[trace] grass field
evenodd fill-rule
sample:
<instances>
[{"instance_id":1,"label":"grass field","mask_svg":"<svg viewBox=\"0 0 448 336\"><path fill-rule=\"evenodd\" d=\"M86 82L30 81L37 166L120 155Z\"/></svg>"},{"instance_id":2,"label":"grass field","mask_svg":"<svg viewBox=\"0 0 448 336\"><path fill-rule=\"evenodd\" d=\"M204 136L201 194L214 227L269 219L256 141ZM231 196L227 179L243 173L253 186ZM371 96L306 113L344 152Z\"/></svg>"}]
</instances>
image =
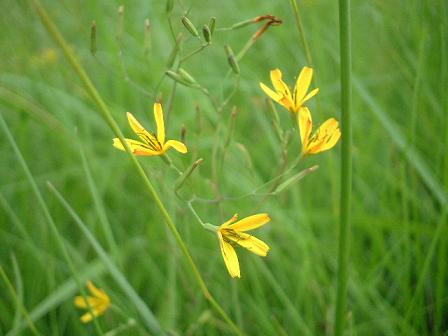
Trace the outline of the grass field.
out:
<instances>
[{"instance_id":1,"label":"grass field","mask_svg":"<svg viewBox=\"0 0 448 336\"><path fill-rule=\"evenodd\" d=\"M341 81L338 2L298 0L301 33L292 6L295 1L176 1L168 14L166 1L40 1L84 70L76 68L44 26L33 1L2 0L0 7L0 295L0 335L233 335L333 335L336 321L340 208L341 141L331 150L302 158L297 167L289 169L301 154L299 131L292 113L268 98L260 88L259 81L271 86L269 71L280 67L285 81L292 86L304 65L314 68L312 87L321 89L308 103L316 128L331 116L341 121ZM374 1L351 1L352 189L349 235L347 301L343 313L344 335L448 335L448 5L445 0ZM238 212L241 218L267 212L272 221L252 233L271 247L264 258L237 247L242 278L232 278L225 267L217 235L201 226L200 221L219 226ZM156 131L152 105L157 101L163 104L167 139L182 140L188 148L186 155L170 149L167 157L133 156L111 146L116 124L127 138L137 139L125 116L128 110L149 130ZM74 306L75 295L89 295L86 285L88 279L106 292L113 304L90 324L79 321L85 311ZM268 13L278 19L252 44L246 44L267 21L237 24ZM180 65L199 84L185 85L164 74L166 70L177 71ZM201 29L213 17L217 17L211 45L206 45ZM194 37L180 21L185 13L198 30L201 38ZM229 66L224 46L232 47L240 74ZM197 168L184 181L179 175L201 158ZM96 37L91 39L91 21L96 20ZM78 75L85 70L94 87ZM316 165L320 168L301 176L300 172Z\"/></svg>"}]
</instances>

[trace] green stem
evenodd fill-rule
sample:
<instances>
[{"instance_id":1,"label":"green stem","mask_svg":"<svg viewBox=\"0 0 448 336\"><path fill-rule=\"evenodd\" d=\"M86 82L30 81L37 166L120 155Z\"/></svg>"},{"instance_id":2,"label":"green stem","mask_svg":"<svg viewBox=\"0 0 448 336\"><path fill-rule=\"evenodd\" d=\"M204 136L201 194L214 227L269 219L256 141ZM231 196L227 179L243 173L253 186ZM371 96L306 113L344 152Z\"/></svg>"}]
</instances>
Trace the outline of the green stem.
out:
<instances>
[{"instance_id":1,"label":"green stem","mask_svg":"<svg viewBox=\"0 0 448 336\"><path fill-rule=\"evenodd\" d=\"M208 230L212 232L216 232L217 231L217 227L209 223L207 223L203 222L203 221L194 208L192 204L192 201L188 201L187 204L188 207L194 216L204 229Z\"/></svg>"},{"instance_id":2,"label":"green stem","mask_svg":"<svg viewBox=\"0 0 448 336\"><path fill-rule=\"evenodd\" d=\"M347 287L348 280L350 217L351 188L352 168L351 145L352 139L351 110L351 67L350 0L339 0L340 53L341 75L341 126L342 130L341 173L340 208L339 236L338 257L337 286L336 308L335 315L335 335L339 336L343 335L346 316Z\"/></svg>"},{"instance_id":3,"label":"green stem","mask_svg":"<svg viewBox=\"0 0 448 336\"><path fill-rule=\"evenodd\" d=\"M296 0L290 0L291 8L292 6L295 17L297 28L298 29L302 44L305 51L306 58L309 66L312 67L313 63L311 54L307 41L305 37L302 21L300 16L298 7L297 2Z\"/></svg>"},{"instance_id":4,"label":"green stem","mask_svg":"<svg viewBox=\"0 0 448 336\"><path fill-rule=\"evenodd\" d=\"M143 180L144 185L149 192L160 211L182 252L192 272L194 277L205 297L221 316L229 325L235 334L239 335L243 335L242 331L238 328L210 293L186 245L152 183L139 163L126 142L121 131L108 108L75 55L66 42L54 23L49 16L39 0L32 0L33 3L42 22L49 33L60 47L73 69L78 75L84 85L86 90L98 108L102 116L114 133L125 146L126 151L136 170Z\"/></svg>"}]
</instances>

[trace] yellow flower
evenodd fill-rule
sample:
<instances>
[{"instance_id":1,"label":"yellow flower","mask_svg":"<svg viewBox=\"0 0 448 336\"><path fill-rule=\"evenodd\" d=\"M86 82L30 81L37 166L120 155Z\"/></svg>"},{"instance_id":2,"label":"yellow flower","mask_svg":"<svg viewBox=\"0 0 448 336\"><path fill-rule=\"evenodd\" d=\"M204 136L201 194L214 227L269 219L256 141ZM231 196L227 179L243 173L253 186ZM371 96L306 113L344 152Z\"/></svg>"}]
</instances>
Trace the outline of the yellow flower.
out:
<instances>
[{"instance_id":1,"label":"yellow flower","mask_svg":"<svg viewBox=\"0 0 448 336\"><path fill-rule=\"evenodd\" d=\"M312 119L310 111L307 107L302 107L297 116L297 121L299 126L302 145L302 155L315 154L330 149L336 145L341 135L338 122L335 118L330 118L321 125L313 135L311 135L313 125L312 124Z\"/></svg>"},{"instance_id":2,"label":"yellow flower","mask_svg":"<svg viewBox=\"0 0 448 336\"><path fill-rule=\"evenodd\" d=\"M83 315L80 318L83 323L87 323L91 321L95 318L103 314L109 307L111 303L109 296L105 293L103 289L96 288L91 281L87 281L87 286L92 296L86 296L86 299L82 296L76 296L74 300L74 305L78 308L85 309L89 310L90 307L91 311L89 311Z\"/></svg>"},{"instance_id":3,"label":"yellow flower","mask_svg":"<svg viewBox=\"0 0 448 336\"><path fill-rule=\"evenodd\" d=\"M240 269L237 255L233 245L237 244L260 256L266 256L269 250L269 246L262 241L244 232L263 226L271 220L268 214L258 214L250 216L238 221L237 222L238 216L236 213L230 220L218 227L217 232L223 258L227 268L232 278L236 277L240 278Z\"/></svg>"},{"instance_id":4,"label":"yellow flower","mask_svg":"<svg viewBox=\"0 0 448 336\"><path fill-rule=\"evenodd\" d=\"M174 140L169 140L165 142L165 130L162 107L160 103L154 103L154 113L157 129L157 134L152 134L147 131L129 111L127 115L129 123L134 132L138 135L143 142L130 139L125 139L134 155L147 156L163 155L170 147L172 147L181 153L187 153L187 147L182 142ZM125 149L119 138L113 138L113 146L124 151Z\"/></svg>"},{"instance_id":5,"label":"yellow flower","mask_svg":"<svg viewBox=\"0 0 448 336\"><path fill-rule=\"evenodd\" d=\"M275 91L269 88L265 84L261 83L260 84L261 89L271 98L278 103L286 108L293 113L297 113L304 103L318 93L319 89L317 88L307 94L312 79L313 69L309 67L304 67L301 71L298 77L292 95L288 86L282 79L282 74L279 69L275 69L270 72L271 81L274 87Z\"/></svg>"}]
</instances>

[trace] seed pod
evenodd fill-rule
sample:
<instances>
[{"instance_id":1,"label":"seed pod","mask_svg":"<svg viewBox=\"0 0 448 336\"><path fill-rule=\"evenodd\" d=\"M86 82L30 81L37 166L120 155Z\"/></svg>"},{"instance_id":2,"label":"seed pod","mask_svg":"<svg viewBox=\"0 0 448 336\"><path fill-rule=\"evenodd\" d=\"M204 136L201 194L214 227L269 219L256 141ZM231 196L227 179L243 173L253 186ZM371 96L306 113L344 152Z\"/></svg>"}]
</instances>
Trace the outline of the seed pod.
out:
<instances>
[{"instance_id":1,"label":"seed pod","mask_svg":"<svg viewBox=\"0 0 448 336\"><path fill-rule=\"evenodd\" d=\"M240 72L239 66L237 62L236 58L233 52L233 51L229 45L226 45L224 46L228 61L228 62L232 69L235 74L239 74Z\"/></svg>"},{"instance_id":2,"label":"seed pod","mask_svg":"<svg viewBox=\"0 0 448 336\"><path fill-rule=\"evenodd\" d=\"M181 79L188 83L192 84L196 84L197 83L195 79L186 71L184 69L180 68L178 71L178 73Z\"/></svg>"},{"instance_id":3,"label":"seed pod","mask_svg":"<svg viewBox=\"0 0 448 336\"><path fill-rule=\"evenodd\" d=\"M202 29L202 31L205 41L210 44L211 42L212 32L211 34L210 28L206 25L204 25Z\"/></svg>"},{"instance_id":4,"label":"seed pod","mask_svg":"<svg viewBox=\"0 0 448 336\"><path fill-rule=\"evenodd\" d=\"M211 35L213 35L215 28L216 19L215 17L211 17L209 21L208 25Z\"/></svg>"},{"instance_id":5,"label":"seed pod","mask_svg":"<svg viewBox=\"0 0 448 336\"><path fill-rule=\"evenodd\" d=\"M198 37L199 37L199 34L196 28L192 22L185 16L182 17L182 22L185 27L193 36Z\"/></svg>"}]
</instances>

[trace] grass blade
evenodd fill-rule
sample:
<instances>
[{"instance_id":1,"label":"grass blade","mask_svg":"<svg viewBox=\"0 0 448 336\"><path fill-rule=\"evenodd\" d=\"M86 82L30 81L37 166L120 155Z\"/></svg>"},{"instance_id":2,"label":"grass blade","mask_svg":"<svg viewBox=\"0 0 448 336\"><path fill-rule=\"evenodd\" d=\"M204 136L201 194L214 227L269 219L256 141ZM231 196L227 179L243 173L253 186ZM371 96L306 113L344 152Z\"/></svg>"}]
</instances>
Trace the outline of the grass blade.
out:
<instances>
[{"instance_id":1,"label":"grass blade","mask_svg":"<svg viewBox=\"0 0 448 336\"><path fill-rule=\"evenodd\" d=\"M146 325L151 332L157 335L165 335L152 312L141 298L129 283L125 277L110 258L102 247L77 214L60 193L55 188L52 184L48 182L48 186L50 190L61 204L71 216L79 228L90 243L117 283L128 297L132 301L136 307Z\"/></svg>"},{"instance_id":2,"label":"grass blade","mask_svg":"<svg viewBox=\"0 0 448 336\"><path fill-rule=\"evenodd\" d=\"M2 266L0 264L0 275L5 283L10 293L17 305L22 314L23 314L28 325L33 334L37 336L41 336L41 334L37 329L33 322L30 318L28 313L25 307L21 301L9 279L4 271Z\"/></svg>"},{"instance_id":3,"label":"grass blade","mask_svg":"<svg viewBox=\"0 0 448 336\"><path fill-rule=\"evenodd\" d=\"M65 260L74 278L83 297L85 297L85 291L78 278L77 272L73 262L69 254L62 237L53 219L41 193L20 151L1 113L0 114L0 125L4 132L21 166L25 173L27 179L44 214L45 218L49 225ZM93 320L96 332L101 336L102 331L96 319Z\"/></svg>"}]
</instances>

